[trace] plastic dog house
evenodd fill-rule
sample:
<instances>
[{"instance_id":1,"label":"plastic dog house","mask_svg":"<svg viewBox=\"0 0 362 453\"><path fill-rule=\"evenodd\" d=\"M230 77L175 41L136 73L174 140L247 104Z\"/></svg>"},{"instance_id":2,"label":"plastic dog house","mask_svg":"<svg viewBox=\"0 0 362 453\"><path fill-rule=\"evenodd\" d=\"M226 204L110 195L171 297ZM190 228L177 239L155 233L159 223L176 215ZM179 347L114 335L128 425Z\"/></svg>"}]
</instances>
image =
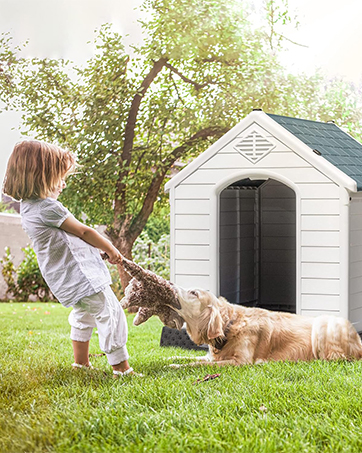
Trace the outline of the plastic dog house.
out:
<instances>
[{"instance_id":1,"label":"plastic dog house","mask_svg":"<svg viewBox=\"0 0 362 453\"><path fill-rule=\"evenodd\" d=\"M244 119L167 183L166 188L170 195L171 215L171 280L182 287L202 287L227 298L230 302L307 315L332 314L349 318L358 331L362 331L362 145L333 123L317 122L268 114L261 111L253 111Z\"/></svg>"}]
</instances>

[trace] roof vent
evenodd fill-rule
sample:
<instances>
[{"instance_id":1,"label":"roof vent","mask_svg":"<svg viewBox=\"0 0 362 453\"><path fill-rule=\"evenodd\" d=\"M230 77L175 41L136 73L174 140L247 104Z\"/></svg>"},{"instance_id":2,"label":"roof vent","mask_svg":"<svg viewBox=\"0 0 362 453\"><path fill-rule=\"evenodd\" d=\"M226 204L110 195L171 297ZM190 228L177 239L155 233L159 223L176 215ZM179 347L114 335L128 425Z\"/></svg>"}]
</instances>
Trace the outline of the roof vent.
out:
<instances>
[{"instance_id":1,"label":"roof vent","mask_svg":"<svg viewBox=\"0 0 362 453\"><path fill-rule=\"evenodd\" d=\"M233 147L243 156L247 159L254 164L266 156L271 151L275 148L275 145L257 131L253 129L253 131L236 142Z\"/></svg>"},{"instance_id":2,"label":"roof vent","mask_svg":"<svg viewBox=\"0 0 362 453\"><path fill-rule=\"evenodd\" d=\"M323 155L322 154L321 152L316 149L313 149L313 152L319 156Z\"/></svg>"},{"instance_id":3,"label":"roof vent","mask_svg":"<svg viewBox=\"0 0 362 453\"><path fill-rule=\"evenodd\" d=\"M260 108L256 108L254 109L252 110L254 111L264 111Z\"/></svg>"}]
</instances>

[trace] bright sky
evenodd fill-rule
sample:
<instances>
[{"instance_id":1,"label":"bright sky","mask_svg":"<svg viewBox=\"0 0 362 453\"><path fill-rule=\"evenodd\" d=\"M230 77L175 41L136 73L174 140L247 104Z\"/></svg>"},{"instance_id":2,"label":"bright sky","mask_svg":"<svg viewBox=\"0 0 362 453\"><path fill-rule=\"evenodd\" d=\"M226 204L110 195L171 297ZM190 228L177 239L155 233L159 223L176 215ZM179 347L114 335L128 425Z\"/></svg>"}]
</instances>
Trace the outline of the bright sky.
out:
<instances>
[{"instance_id":1,"label":"bright sky","mask_svg":"<svg viewBox=\"0 0 362 453\"><path fill-rule=\"evenodd\" d=\"M9 31L18 45L29 40L26 52L29 56L71 59L78 63L82 63L92 56L93 47L88 42L93 40L95 29L105 22L111 22L116 30L126 36L126 44L138 43L141 39L141 30L137 22L141 13L135 8L141 4L141 0L0 0L0 33ZM290 29L287 34L288 38L309 47L290 46L289 51L285 53L284 61L291 71L302 71L312 73L317 66L330 76L340 75L357 83L362 82L362 58L358 55L362 42L362 30L360 18L362 17L362 0L289 0L290 9L296 12L300 25L299 29ZM0 183L2 183L7 159L15 143L21 137L17 129L19 122L19 115L14 113L0 114ZM257 6L263 0L254 0Z\"/></svg>"}]
</instances>

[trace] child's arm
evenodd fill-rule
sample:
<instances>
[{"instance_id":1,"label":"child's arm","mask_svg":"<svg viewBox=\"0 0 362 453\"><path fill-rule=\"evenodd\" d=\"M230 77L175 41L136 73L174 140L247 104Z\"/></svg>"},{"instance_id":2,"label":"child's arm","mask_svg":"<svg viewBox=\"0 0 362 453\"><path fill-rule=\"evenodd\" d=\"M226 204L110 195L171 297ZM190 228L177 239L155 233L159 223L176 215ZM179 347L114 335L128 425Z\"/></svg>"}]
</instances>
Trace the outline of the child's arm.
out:
<instances>
[{"instance_id":1,"label":"child's arm","mask_svg":"<svg viewBox=\"0 0 362 453\"><path fill-rule=\"evenodd\" d=\"M110 263L115 264L122 262L122 256L119 251L115 248L109 240L105 238L92 228L87 226L83 224L77 220L72 216L70 216L61 224L60 228L69 233L73 234L77 236L86 242L97 248L98 248L107 253Z\"/></svg>"}]
</instances>

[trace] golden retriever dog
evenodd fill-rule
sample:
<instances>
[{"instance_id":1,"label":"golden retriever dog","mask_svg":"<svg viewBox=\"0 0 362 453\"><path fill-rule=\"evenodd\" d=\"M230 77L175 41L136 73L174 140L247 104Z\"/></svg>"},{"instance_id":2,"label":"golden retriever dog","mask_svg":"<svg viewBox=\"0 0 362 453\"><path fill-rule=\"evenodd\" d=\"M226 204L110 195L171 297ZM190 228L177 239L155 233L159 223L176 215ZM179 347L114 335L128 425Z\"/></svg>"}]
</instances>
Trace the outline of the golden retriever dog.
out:
<instances>
[{"instance_id":1,"label":"golden retriever dog","mask_svg":"<svg viewBox=\"0 0 362 453\"><path fill-rule=\"evenodd\" d=\"M195 344L209 344L209 354L205 357L200 357L201 361L195 362L189 365L214 364L221 366L226 365L233 365L256 364L269 361L308 361L318 359L328 360L345 359L350 360L362 358L362 342L353 325L347 320L334 316L326 316L310 317L281 312L275 312L258 308L250 308L229 303L222 297L218 298L210 292L201 289L185 290L175 286L181 307L177 312L185 320L187 327L187 332ZM174 364L174 368L181 365Z\"/></svg>"}]
</instances>

